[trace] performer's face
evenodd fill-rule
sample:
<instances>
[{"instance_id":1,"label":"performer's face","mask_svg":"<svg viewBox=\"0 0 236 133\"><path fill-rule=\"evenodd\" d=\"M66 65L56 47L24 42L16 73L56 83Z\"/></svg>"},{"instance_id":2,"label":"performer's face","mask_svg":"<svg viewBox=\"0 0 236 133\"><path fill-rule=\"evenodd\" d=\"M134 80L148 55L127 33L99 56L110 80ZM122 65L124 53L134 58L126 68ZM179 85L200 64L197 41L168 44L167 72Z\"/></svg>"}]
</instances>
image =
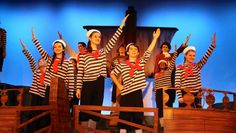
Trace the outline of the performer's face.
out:
<instances>
[{"instance_id":1,"label":"performer's face","mask_svg":"<svg viewBox=\"0 0 236 133\"><path fill-rule=\"evenodd\" d=\"M54 50L55 54L61 54L64 50L64 49L61 43L57 42L54 44Z\"/></svg>"},{"instance_id":2,"label":"performer's face","mask_svg":"<svg viewBox=\"0 0 236 133\"><path fill-rule=\"evenodd\" d=\"M125 56L125 48L124 47L120 47L119 50L119 55L121 56Z\"/></svg>"},{"instance_id":3,"label":"performer's face","mask_svg":"<svg viewBox=\"0 0 236 133\"><path fill-rule=\"evenodd\" d=\"M47 62L42 58L40 58L38 62L38 66L41 67L46 67L47 66Z\"/></svg>"},{"instance_id":4,"label":"performer's face","mask_svg":"<svg viewBox=\"0 0 236 133\"><path fill-rule=\"evenodd\" d=\"M185 54L185 58L187 63L193 63L195 59L196 55L195 51L191 50L189 51Z\"/></svg>"},{"instance_id":5,"label":"performer's face","mask_svg":"<svg viewBox=\"0 0 236 133\"><path fill-rule=\"evenodd\" d=\"M139 53L139 52L138 48L133 45L130 45L127 53L128 53L129 57L136 58L138 57Z\"/></svg>"},{"instance_id":6,"label":"performer's face","mask_svg":"<svg viewBox=\"0 0 236 133\"><path fill-rule=\"evenodd\" d=\"M159 65L160 70L161 69L165 69L164 70L167 68L167 64L163 62L162 61Z\"/></svg>"},{"instance_id":7,"label":"performer's face","mask_svg":"<svg viewBox=\"0 0 236 133\"><path fill-rule=\"evenodd\" d=\"M81 51L85 50L84 49L83 45L81 44L78 45L78 50Z\"/></svg>"},{"instance_id":8,"label":"performer's face","mask_svg":"<svg viewBox=\"0 0 236 133\"><path fill-rule=\"evenodd\" d=\"M163 45L162 48L162 52L169 52L170 49L169 48L167 45Z\"/></svg>"},{"instance_id":9,"label":"performer's face","mask_svg":"<svg viewBox=\"0 0 236 133\"><path fill-rule=\"evenodd\" d=\"M96 32L92 33L90 37L89 38L89 39L91 43L96 45L100 45L101 40L101 36L100 33Z\"/></svg>"},{"instance_id":10,"label":"performer's face","mask_svg":"<svg viewBox=\"0 0 236 133\"><path fill-rule=\"evenodd\" d=\"M72 62L73 66L77 65L76 64L76 62L72 59L69 60Z\"/></svg>"}]
</instances>

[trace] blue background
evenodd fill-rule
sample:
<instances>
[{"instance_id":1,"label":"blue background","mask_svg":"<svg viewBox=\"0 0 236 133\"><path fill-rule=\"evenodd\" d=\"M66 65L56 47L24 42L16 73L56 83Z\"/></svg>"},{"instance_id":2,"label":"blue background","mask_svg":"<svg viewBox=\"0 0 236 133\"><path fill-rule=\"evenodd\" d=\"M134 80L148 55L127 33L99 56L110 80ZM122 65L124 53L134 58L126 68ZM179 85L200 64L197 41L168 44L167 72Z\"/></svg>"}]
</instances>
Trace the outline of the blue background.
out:
<instances>
[{"instance_id":1,"label":"blue background","mask_svg":"<svg viewBox=\"0 0 236 133\"><path fill-rule=\"evenodd\" d=\"M177 1L171 0L164 1L160 0L153 1L149 0L142 2L119 0L121 1L111 1L107 0L99 1L74 1L44 0L40 1L34 0L34 2L29 0L1 0L0 5L0 27L6 29L7 33L7 54L4 63L1 82L17 85L25 85L30 86L32 79L32 73L27 60L22 53L22 48L18 40L21 39L25 42L27 48L38 61L40 56L31 40L31 29L34 28L36 36L39 40L46 51L52 55L52 42L58 38L57 31L60 31L71 46L77 50L77 42L82 41L87 42L86 31L82 26L89 25L94 25L115 26L119 25L124 16L129 5L134 6L137 12L137 26L144 26L175 27L179 29L173 38L172 45L176 44L179 46L184 40L188 34L192 34L188 45L196 46L197 52L196 62L200 59L211 43L211 37L216 31L217 35L217 47L208 61L202 70L202 82L204 87L222 90L235 91L236 85L236 62L234 58L236 57L236 36L236 2L227 0L216 0L212 1L202 0L198 1L184 0ZM183 55L180 55L175 64L179 64L183 62Z\"/></svg>"}]
</instances>

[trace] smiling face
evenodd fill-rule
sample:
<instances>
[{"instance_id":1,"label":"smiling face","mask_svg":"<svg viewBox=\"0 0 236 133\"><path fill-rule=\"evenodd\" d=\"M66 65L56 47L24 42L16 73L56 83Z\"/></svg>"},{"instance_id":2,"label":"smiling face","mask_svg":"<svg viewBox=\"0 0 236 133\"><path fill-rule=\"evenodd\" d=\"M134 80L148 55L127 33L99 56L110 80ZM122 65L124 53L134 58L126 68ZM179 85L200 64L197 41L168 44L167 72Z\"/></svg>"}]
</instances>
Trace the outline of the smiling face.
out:
<instances>
[{"instance_id":1,"label":"smiling face","mask_svg":"<svg viewBox=\"0 0 236 133\"><path fill-rule=\"evenodd\" d=\"M139 51L138 47L137 47L134 45L130 45L128 49L127 55L128 54L130 58L137 58L139 55Z\"/></svg>"},{"instance_id":2,"label":"smiling face","mask_svg":"<svg viewBox=\"0 0 236 133\"><path fill-rule=\"evenodd\" d=\"M158 66L160 70L166 70L167 68L167 64L163 62L161 62Z\"/></svg>"},{"instance_id":3,"label":"smiling face","mask_svg":"<svg viewBox=\"0 0 236 133\"><path fill-rule=\"evenodd\" d=\"M39 68L42 67L46 67L47 66L47 62L42 58L41 58L38 60L38 64Z\"/></svg>"},{"instance_id":4,"label":"smiling face","mask_svg":"<svg viewBox=\"0 0 236 133\"><path fill-rule=\"evenodd\" d=\"M90 36L89 39L91 43L92 44L96 45L100 45L101 41L101 34L97 32L93 32Z\"/></svg>"},{"instance_id":5,"label":"smiling face","mask_svg":"<svg viewBox=\"0 0 236 133\"><path fill-rule=\"evenodd\" d=\"M57 54L62 54L64 50L64 48L60 42L56 42L53 47L54 53Z\"/></svg>"},{"instance_id":6,"label":"smiling face","mask_svg":"<svg viewBox=\"0 0 236 133\"><path fill-rule=\"evenodd\" d=\"M185 57L185 62L191 64L194 62L196 56L196 52L194 50L190 50L187 52L186 53L184 57Z\"/></svg>"},{"instance_id":7,"label":"smiling face","mask_svg":"<svg viewBox=\"0 0 236 133\"><path fill-rule=\"evenodd\" d=\"M125 56L125 47L121 46L118 50L120 56Z\"/></svg>"},{"instance_id":8,"label":"smiling face","mask_svg":"<svg viewBox=\"0 0 236 133\"><path fill-rule=\"evenodd\" d=\"M86 48L82 45L84 44L78 44L78 50L80 51L82 51Z\"/></svg>"}]
</instances>

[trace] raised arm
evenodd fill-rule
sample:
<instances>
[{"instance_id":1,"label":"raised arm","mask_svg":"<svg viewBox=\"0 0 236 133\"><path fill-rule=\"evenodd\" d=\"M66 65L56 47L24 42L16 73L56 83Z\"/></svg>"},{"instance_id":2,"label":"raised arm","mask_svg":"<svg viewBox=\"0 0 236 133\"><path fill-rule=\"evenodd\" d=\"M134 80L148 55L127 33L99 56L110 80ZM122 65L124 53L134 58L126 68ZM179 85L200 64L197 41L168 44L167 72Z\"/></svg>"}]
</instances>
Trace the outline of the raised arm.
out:
<instances>
[{"instance_id":1,"label":"raised arm","mask_svg":"<svg viewBox=\"0 0 236 133\"><path fill-rule=\"evenodd\" d=\"M176 49L176 44L175 46L175 51L170 63L170 67L168 67L168 69L171 73L175 67L175 63L176 59L178 53Z\"/></svg>"},{"instance_id":2,"label":"raised arm","mask_svg":"<svg viewBox=\"0 0 236 133\"><path fill-rule=\"evenodd\" d=\"M158 38L160 35L160 30L158 27L157 30L153 32L153 39L151 43L147 49L144 53L140 60L141 60L142 63L146 64L146 63L151 55L152 52L156 44L156 42Z\"/></svg>"},{"instance_id":3,"label":"raised arm","mask_svg":"<svg viewBox=\"0 0 236 133\"><path fill-rule=\"evenodd\" d=\"M66 43L65 52L67 54L71 57L77 57L77 52L70 47L68 43L64 40L62 35L59 31L58 34L59 38L65 42Z\"/></svg>"},{"instance_id":4,"label":"raised arm","mask_svg":"<svg viewBox=\"0 0 236 133\"><path fill-rule=\"evenodd\" d=\"M188 46L188 42L191 36L191 34L189 34L186 38L182 45L177 49L177 56L181 53L182 53L184 49Z\"/></svg>"},{"instance_id":5,"label":"raised arm","mask_svg":"<svg viewBox=\"0 0 236 133\"><path fill-rule=\"evenodd\" d=\"M33 57L26 48L26 47L22 40L20 40L20 42L23 48L23 52L25 56L26 56L30 64L31 69L33 73L37 70L37 67L36 62Z\"/></svg>"},{"instance_id":6,"label":"raised arm","mask_svg":"<svg viewBox=\"0 0 236 133\"><path fill-rule=\"evenodd\" d=\"M42 57L42 58L46 60L48 64L50 64L51 58L47 53L41 46L41 45L36 38L33 28L32 30L32 38L33 42L37 48Z\"/></svg>"},{"instance_id":7,"label":"raised arm","mask_svg":"<svg viewBox=\"0 0 236 133\"><path fill-rule=\"evenodd\" d=\"M202 58L197 64L198 65L200 69L205 65L208 59L209 58L213 51L216 46L216 34L215 32L212 38L212 42L210 46L207 51Z\"/></svg>"},{"instance_id":8,"label":"raised arm","mask_svg":"<svg viewBox=\"0 0 236 133\"><path fill-rule=\"evenodd\" d=\"M109 53L116 43L116 42L123 31L122 30L129 15L129 13L122 21L122 22L118 29L109 41L107 45L105 46L105 50L104 48L106 54Z\"/></svg>"},{"instance_id":9,"label":"raised arm","mask_svg":"<svg viewBox=\"0 0 236 133\"><path fill-rule=\"evenodd\" d=\"M3 58L7 57L6 56L6 32L7 34L6 30L5 30L1 28L0 29L3 33L2 35L2 39L3 43L2 41L3 45L2 43L3 47L3 52L1 53Z\"/></svg>"},{"instance_id":10,"label":"raised arm","mask_svg":"<svg viewBox=\"0 0 236 133\"><path fill-rule=\"evenodd\" d=\"M156 42L160 35L160 28L157 28L156 31L153 32L153 39L147 50L147 51L152 52L156 44Z\"/></svg>"}]
</instances>

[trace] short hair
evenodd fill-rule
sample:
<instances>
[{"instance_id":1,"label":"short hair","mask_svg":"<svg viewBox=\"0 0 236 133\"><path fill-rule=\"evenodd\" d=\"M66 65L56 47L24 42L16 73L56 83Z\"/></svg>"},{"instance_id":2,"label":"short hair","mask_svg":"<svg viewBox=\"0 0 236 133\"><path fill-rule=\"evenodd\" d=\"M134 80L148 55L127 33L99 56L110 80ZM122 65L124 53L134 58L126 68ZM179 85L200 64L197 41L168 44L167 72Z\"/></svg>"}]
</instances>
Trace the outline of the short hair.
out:
<instances>
[{"instance_id":1,"label":"short hair","mask_svg":"<svg viewBox=\"0 0 236 133\"><path fill-rule=\"evenodd\" d=\"M86 43L82 42L78 42L78 46L80 44L82 44L83 47L86 47Z\"/></svg>"},{"instance_id":2,"label":"short hair","mask_svg":"<svg viewBox=\"0 0 236 133\"><path fill-rule=\"evenodd\" d=\"M171 46L169 42L163 42L160 47L162 50L163 45L166 45L169 49L170 51L171 47Z\"/></svg>"}]
</instances>

